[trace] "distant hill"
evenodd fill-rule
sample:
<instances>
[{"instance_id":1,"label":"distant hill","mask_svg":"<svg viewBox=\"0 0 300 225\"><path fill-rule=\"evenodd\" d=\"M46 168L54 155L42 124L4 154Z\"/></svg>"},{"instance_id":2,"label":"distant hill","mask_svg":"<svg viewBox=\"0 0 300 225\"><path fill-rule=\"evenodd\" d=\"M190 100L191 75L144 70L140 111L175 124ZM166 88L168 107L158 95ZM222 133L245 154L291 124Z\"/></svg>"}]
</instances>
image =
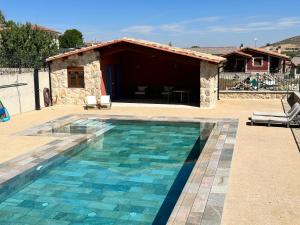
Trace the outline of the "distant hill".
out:
<instances>
[{"instance_id":1,"label":"distant hill","mask_svg":"<svg viewBox=\"0 0 300 225\"><path fill-rule=\"evenodd\" d=\"M296 36L282 40L271 44L269 45L273 46L284 45L288 44L300 46L300 35L298 36Z\"/></svg>"},{"instance_id":2,"label":"distant hill","mask_svg":"<svg viewBox=\"0 0 300 225\"><path fill-rule=\"evenodd\" d=\"M279 41L271 44L268 44L262 48L273 51L283 53L291 57L292 58L300 55L300 35L298 36L296 36Z\"/></svg>"}]
</instances>

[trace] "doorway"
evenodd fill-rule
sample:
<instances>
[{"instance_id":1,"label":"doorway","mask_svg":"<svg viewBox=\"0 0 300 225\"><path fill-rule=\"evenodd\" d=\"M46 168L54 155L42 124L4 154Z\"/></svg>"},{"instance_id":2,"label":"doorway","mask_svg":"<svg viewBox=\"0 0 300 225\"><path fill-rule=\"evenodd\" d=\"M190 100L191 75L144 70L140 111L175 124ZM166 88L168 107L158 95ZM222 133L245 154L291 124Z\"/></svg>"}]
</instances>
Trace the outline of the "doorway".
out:
<instances>
[{"instance_id":1,"label":"doorway","mask_svg":"<svg viewBox=\"0 0 300 225\"><path fill-rule=\"evenodd\" d=\"M278 58L270 57L270 73L279 73L280 71L280 59Z\"/></svg>"}]
</instances>

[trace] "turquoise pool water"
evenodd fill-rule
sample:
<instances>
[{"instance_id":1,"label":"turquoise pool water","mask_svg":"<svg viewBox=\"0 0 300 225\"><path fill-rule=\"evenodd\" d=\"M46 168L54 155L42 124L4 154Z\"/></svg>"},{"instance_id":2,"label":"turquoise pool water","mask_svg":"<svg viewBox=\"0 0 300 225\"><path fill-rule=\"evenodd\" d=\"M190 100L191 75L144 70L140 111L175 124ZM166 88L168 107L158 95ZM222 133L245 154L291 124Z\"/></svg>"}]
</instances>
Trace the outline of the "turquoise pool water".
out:
<instances>
[{"instance_id":1,"label":"turquoise pool water","mask_svg":"<svg viewBox=\"0 0 300 225\"><path fill-rule=\"evenodd\" d=\"M36 180L30 183L21 190L13 194L0 204L0 225L49 224L53 225L124 224L130 225L139 224L165 224L204 145L214 124L153 122L121 121L111 120L109 124L113 128L99 136L84 149L64 162L53 168Z\"/></svg>"}]
</instances>

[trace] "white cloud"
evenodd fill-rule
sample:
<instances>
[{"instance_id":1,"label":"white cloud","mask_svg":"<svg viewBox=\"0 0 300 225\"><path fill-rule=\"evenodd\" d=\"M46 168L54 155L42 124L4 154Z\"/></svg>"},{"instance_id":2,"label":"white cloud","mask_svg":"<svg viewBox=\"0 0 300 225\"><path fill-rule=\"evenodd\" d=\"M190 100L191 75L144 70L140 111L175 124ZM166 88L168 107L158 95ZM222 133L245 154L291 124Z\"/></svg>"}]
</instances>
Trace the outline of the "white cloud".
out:
<instances>
[{"instance_id":1,"label":"white cloud","mask_svg":"<svg viewBox=\"0 0 300 225\"><path fill-rule=\"evenodd\" d=\"M121 29L121 32L126 33L133 33L142 34L147 35L145 34L150 34L156 29L152 26L146 25L135 25L137 26L132 26L125 28Z\"/></svg>"},{"instance_id":2,"label":"white cloud","mask_svg":"<svg viewBox=\"0 0 300 225\"><path fill-rule=\"evenodd\" d=\"M270 22L251 22L253 23L249 23L248 26L249 27L264 27L272 25L272 23Z\"/></svg>"},{"instance_id":3,"label":"white cloud","mask_svg":"<svg viewBox=\"0 0 300 225\"><path fill-rule=\"evenodd\" d=\"M300 25L300 18L298 17L286 17L288 18L283 18L279 19L277 25L279 26L277 27L284 28L288 28Z\"/></svg>"},{"instance_id":4,"label":"white cloud","mask_svg":"<svg viewBox=\"0 0 300 225\"><path fill-rule=\"evenodd\" d=\"M149 34L156 30L157 31L164 31L174 33L181 33L185 32L185 31L189 25L191 25L203 22L209 23L217 21L221 19L223 17L216 16L213 16L209 17L203 17L195 18L188 20L184 20L172 23L161 24L159 25L154 26L150 25L136 25L121 29L121 32L126 33L148 34Z\"/></svg>"},{"instance_id":5,"label":"white cloud","mask_svg":"<svg viewBox=\"0 0 300 225\"><path fill-rule=\"evenodd\" d=\"M203 17L193 20L196 22L214 22L218 21L224 17L218 16L211 16L209 17Z\"/></svg>"},{"instance_id":6,"label":"white cloud","mask_svg":"<svg viewBox=\"0 0 300 225\"><path fill-rule=\"evenodd\" d=\"M185 27L183 25L179 24L164 24L163 26L162 24L160 28L165 31L170 32L174 32L178 33L179 31L179 33L184 31Z\"/></svg>"},{"instance_id":7,"label":"white cloud","mask_svg":"<svg viewBox=\"0 0 300 225\"><path fill-rule=\"evenodd\" d=\"M223 17L216 16L213 16L209 17L201 17L188 20L185 20L173 23L165 24L161 25L160 28L161 29L165 31L179 33L185 32L187 26L190 25L199 23L204 22L214 22L219 20Z\"/></svg>"},{"instance_id":8,"label":"white cloud","mask_svg":"<svg viewBox=\"0 0 300 225\"><path fill-rule=\"evenodd\" d=\"M209 31L214 32L232 32L241 33L257 31L276 30L281 30L289 28L296 27L300 26L300 18L298 17L289 17L287 18L281 18L275 21L254 22L251 22L243 25L233 26L217 26L211 27L210 26Z\"/></svg>"}]
</instances>

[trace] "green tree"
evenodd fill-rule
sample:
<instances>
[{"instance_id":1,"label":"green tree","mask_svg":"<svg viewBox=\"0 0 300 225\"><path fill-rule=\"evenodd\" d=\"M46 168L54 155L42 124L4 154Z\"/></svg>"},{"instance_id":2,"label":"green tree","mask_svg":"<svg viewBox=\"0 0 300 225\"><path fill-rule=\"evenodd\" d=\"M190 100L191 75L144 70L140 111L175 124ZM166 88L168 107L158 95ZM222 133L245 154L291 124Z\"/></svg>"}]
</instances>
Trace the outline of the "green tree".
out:
<instances>
[{"instance_id":1,"label":"green tree","mask_svg":"<svg viewBox=\"0 0 300 225\"><path fill-rule=\"evenodd\" d=\"M83 36L81 32L76 29L69 29L64 32L64 34L59 37L59 42L60 48L75 48L80 46L83 45Z\"/></svg>"},{"instance_id":2,"label":"green tree","mask_svg":"<svg viewBox=\"0 0 300 225\"><path fill-rule=\"evenodd\" d=\"M0 9L0 26L3 26L5 24L6 20L4 15L2 11Z\"/></svg>"},{"instance_id":3,"label":"green tree","mask_svg":"<svg viewBox=\"0 0 300 225\"><path fill-rule=\"evenodd\" d=\"M44 31L39 30L34 28L30 23L24 24L17 24L11 21L9 21L1 32L0 47L0 62L1 66L13 67L20 68L24 67L27 68L41 68L44 64L46 58L58 52L58 47L49 34Z\"/></svg>"}]
</instances>

